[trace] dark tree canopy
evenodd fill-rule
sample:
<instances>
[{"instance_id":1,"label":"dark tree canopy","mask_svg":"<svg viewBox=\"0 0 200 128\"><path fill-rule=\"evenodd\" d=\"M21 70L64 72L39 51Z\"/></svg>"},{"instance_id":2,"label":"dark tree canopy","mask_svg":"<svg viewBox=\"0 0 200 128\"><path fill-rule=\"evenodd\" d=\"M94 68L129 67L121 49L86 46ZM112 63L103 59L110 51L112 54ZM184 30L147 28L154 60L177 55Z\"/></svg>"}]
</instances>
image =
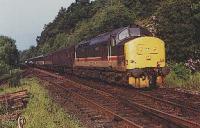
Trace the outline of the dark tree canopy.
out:
<instances>
[{"instance_id":1,"label":"dark tree canopy","mask_svg":"<svg viewBox=\"0 0 200 128\"><path fill-rule=\"evenodd\" d=\"M200 51L199 53L200 48L200 44L199 37L200 37L199 33L200 23L200 17L197 16L200 14L200 10L195 12L194 6L193 8L192 5L191 0L183 0L185 1L179 0L168 0L164 2L163 2L161 6L158 8L157 17L159 17L158 22L158 28L159 32L158 35L165 40L167 48L168 57L169 59L181 61L191 57L193 58L200 57Z\"/></svg>"}]
</instances>

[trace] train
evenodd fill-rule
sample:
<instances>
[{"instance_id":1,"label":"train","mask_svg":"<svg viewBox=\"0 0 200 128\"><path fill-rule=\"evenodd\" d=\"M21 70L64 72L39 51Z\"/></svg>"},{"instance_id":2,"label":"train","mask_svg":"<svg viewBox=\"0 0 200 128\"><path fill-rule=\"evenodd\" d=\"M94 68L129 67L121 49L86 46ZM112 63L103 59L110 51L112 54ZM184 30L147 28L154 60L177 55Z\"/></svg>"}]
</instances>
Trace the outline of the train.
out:
<instances>
[{"instance_id":1,"label":"train","mask_svg":"<svg viewBox=\"0 0 200 128\"><path fill-rule=\"evenodd\" d=\"M92 38L82 41L76 45L72 45L68 47L60 49L54 52L32 58L27 59L26 62L30 65L48 70L51 70L63 73L71 73L80 76L100 79L108 82L131 86L135 88L143 88L160 87L164 85L164 80L166 76L169 72L169 68L166 66L166 62L165 45L164 41L158 38L153 36L150 32L143 28L138 26L132 27L124 27L113 30L109 32L104 33Z\"/></svg>"}]
</instances>

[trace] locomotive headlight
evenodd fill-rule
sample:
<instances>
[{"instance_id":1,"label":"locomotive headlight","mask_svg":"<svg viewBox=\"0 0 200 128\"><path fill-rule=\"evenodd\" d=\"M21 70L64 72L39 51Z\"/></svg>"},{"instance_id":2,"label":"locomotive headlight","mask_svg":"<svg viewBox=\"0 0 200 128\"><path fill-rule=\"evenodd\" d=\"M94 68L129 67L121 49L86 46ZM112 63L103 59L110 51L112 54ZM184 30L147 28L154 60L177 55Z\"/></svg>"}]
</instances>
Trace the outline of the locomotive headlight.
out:
<instances>
[{"instance_id":1,"label":"locomotive headlight","mask_svg":"<svg viewBox=\"0 0 200 128\"><path fill-rule=\"evenodd\" d=\"M149 56L146 56L146 60L151 60L151 56L147 55Z\"/></svg>"}]
</instances>

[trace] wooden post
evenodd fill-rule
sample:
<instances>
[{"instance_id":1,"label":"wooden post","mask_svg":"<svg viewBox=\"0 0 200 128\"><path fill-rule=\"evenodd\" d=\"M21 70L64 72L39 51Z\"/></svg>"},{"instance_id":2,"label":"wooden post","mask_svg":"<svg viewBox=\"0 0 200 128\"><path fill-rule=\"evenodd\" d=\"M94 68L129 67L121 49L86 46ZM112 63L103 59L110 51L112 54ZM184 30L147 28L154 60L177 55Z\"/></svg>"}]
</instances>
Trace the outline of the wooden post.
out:
<instances>
[{"instance_id":1,"label":"wooden post","mask_svg":"<svg viewBox=\"0 0 200 128\"><path fill-rule=\"evenodd\" d=\"M19 116L18 121L18 128L24 128L24 126L26 122L25 117L21 116Z\"/></svg>"}]
</instances>

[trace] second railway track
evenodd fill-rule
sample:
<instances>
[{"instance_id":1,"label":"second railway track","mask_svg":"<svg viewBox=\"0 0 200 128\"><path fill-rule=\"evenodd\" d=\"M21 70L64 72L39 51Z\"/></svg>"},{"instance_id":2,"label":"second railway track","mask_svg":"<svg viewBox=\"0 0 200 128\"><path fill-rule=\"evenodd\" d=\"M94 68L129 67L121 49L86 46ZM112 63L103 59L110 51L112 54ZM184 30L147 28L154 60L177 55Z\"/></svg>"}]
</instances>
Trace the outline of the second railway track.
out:
<instances>
[{"instance_id":1,"label":"second railway track","mask_svg":"<svg viewBox=\"0 0 200 128\"><path fill-rule=\"evenodd\" d=\"M173 128L179 127L198 128L200 127L199 110L191 108L175 103L163 100L156 97L151 96L141 92L135 91L129 96L124 92L117 89L97 87L96 86L84 85L77 82L72 81L48 72L36 69L35 72L39 72L41 73L36 73L38 77L42 79L51 83L54 87L61 88L72 95L70 96L75 100L81 100L90 105L98 110L101 110L101 113L107 113L107 119L106 123L113 127L117 119L121 124L116 126L139 128L137 127L158 128ZM44 75L39 75L42 73Z\"/></svg>"}]
</instances>

